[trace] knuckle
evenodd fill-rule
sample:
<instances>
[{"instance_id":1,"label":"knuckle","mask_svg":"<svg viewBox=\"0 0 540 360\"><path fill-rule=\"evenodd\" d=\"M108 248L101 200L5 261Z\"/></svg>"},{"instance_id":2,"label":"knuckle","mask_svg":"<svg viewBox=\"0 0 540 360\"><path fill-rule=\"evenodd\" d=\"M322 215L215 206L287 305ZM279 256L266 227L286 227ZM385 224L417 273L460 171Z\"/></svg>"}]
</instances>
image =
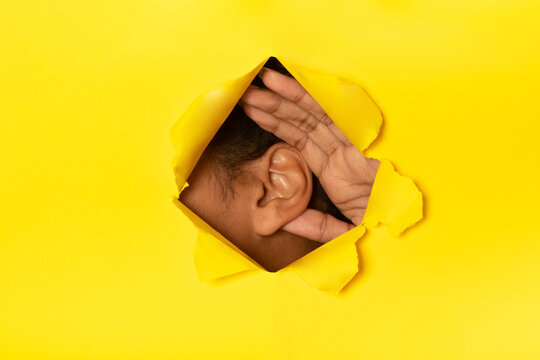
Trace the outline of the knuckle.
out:
<instances>
[{"instance_id":1,"label":"knuckle","mask_svg":"<svg viewBox=\"0 0 540 360\"><path fill-rule=\"evenodd\" d=\"M327 228L327 224L328 220L327 216L323 216L322 220L319 225L319 241L322 242L323 242L326 236Z\"/></svg>"},{"instance_id":2,"label":"knuckle","mask_svg":"<svg viewBox=\"0 0 540 360\"><path fill-rule=\"evenodd\" d=\"M299 92L297 93L292 96L292 101L296 103L298 103L304 100L305 96L307 95L307 91L303 90L305 91Z\"/></svg>"},{"instance_id":3,"label":"knuckle","mask_svg":"<svg viewBox=\"0 0 540 360\"><path fill-rule=\"evenodd\" d=\"M272 101L270 102L269 111L274 114L279 111L279 110L281 106L281 98L277 96L272 96Z\"/></svg>"},{"instance_id":4,"label":"knuckle","mask_svg":"<svg viewBox=\"0 0 540 360\"><path fill-rule=\"evenodd\" d=\"M268 131L274 134L277 132L280 126L280 122L279 121L275 121L277 122L274 122L270 125L268 127Z\"/></svg>"},{"instance_id":5,"label":"knuckle","mask_svg":"<svg viewBox=\"0 0 540 360\"><path fill-rule=\"evenodd\" d=\"M294 142L293 146L300 151L303 151L307 145L307 143L309 140L307 134L303 133L303 135Z\"/></svg>"},{"instance_id":6,"label":"knuckle","mask_svg":"<svg viewBox=\"0 0 540 360\"><path fill-rule=\"evenodd\" d=\"M337 141L335 140L328 145L326 153L330 156L331 156L335 154L339 147L339 145Z\"/></svg>"},{"instance_id":7,"label":"knuckle","mask_svg":"<svg viewBox=\"0 0 540 360\"><path fill-rule=\"evenodd\" d=\"M320 119L320 120L323 124L328 125L332 124L332 121L329 116L325 113L324 113Z\"/></svg>"},{"instance_id":8,"label":"knuckle","mask_svg":"<svg viewBox=\"0 0 540 360\"><path fill-rule=\"evenodd\" d=\"M318 122L314 121L312 115L308 113L306 118L304 119L303 123L305 124L305 128L308 133L315 131L319 124Z\"/></svg>"}]
</instances>

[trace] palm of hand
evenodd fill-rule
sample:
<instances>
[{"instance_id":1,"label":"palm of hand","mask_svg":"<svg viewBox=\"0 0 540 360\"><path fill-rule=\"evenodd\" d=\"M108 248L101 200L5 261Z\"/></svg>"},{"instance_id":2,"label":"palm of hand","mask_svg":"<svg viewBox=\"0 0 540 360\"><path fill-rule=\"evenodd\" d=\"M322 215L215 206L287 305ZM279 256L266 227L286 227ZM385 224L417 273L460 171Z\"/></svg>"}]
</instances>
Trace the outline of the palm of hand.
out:
<instances>
[{"instance_id":1,"label":"palm of hand","mask_svg":"<svg viewBox=\"0 0 540 360\"><path fill-rule=\"evenodd\" d=\"M264 69L261 77L267 89L262 89L252 85L242 97L241 104L246 114L260 126L296 148L302 155L307 164L316 176L330 199L342 213L356 225L361 223L367 206L371 190L379 164L378 160L366 158L355 148L319 105L296 80L269 69ZM282 229L316 241L327 242L354 227L331 216L308 208L305 212Z\"/></svg>"}]
</instances>

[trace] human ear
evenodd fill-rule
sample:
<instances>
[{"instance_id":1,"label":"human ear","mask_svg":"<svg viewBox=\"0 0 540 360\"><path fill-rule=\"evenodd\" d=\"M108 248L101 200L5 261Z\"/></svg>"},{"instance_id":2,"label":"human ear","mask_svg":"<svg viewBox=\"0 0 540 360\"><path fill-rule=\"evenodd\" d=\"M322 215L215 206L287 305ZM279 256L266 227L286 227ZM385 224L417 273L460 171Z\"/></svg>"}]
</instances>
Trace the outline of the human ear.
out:
<instances>
[{"instance_id":1,"label":"human ear","mask_svg":"<svg viewBox=\"0 0 540 360\"><path fill-rule=\"evenodd\" d=\"M300 152L293 147L285 143L279 143L270 147L261 158L259 170L260 187L255 198L256 202L253 206L253 229L256 234L262 236L271 235L299 216L306 210L312 194L312 172L305 162Z\"/></svg>"}]
</instances>

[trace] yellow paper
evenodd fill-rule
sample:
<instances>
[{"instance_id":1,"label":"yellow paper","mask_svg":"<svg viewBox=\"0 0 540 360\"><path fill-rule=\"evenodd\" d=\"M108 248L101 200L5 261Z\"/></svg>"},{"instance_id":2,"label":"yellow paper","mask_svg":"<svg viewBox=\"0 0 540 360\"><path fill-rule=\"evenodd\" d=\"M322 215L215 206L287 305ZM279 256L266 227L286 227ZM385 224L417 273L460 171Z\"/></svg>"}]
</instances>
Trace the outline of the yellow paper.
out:
<instances>
[{"instance_id":1,"label":"yellow paper","mask_svg":"<svg viewBox=\"0 0 540 360\"><path fill-rule=\"evenodd\" d=\"M422 195L411 179L399 175L393 168L390 162L383 160L380 165L376 176L376 180L372 189L371 196L366 213L362 222L367 226L374 226L379 223L383 223L387 225L391 234L397 236L407 228L414 224L422 218L422 210L423 202Z\"/></svg>"},{"instance_id":2,"label":"yellow paper","mask_svg":"<svg viewBox=\"0 0 540 360\"><path fill-rule=\"evenodd\" d=\"M356 242L365 233L365 228L361 225L348 232L328 242L280 271L284 272L291 269L311 285L323 291L330 293L336 294L351 280L358 270L358 257L357 253Z\"/></svg>"},{"instance_id":3,"label":"yellow paper","mask_svg":"<svg viewBox=\"0 0 540 360\"><path fill-rule=\"evenodd\" d=\"M540 108L538 104L540 76L540 2L532 0L468 1L405 0L283 1L103 1L20 0L0 2L0 360L114 359L337 359L536 360L540 358L540 229L538 225ZM170 137L173 125L195 99L253 71L270 55L307 73L304 85L323 102L327 99L314 77L328 78L335 90L344 78L364 89L383 116L377 137L356 140L366 156L388 161L387 184L407 184L391 170L409 178L423 195L422 219L396 237L390 233L390 213L372 203L363 226L367 231L357 240L330 243L356 258L332 278L348 281L337 297L308 284L313 279L291 268L309 264L321 272L318 261L300 261L277 273L263 271L224 242L206 242L232 259L226 273L249 269L214 281L200 281L193 254L216 254L197 247L198 229L172 200L179 190L171 161L177 154ZM196 142L207 141L212 135L205 126ZM231 104L224 101L215 114L224 115ZM349 280L348 269L354 265L360 270ZM234 98L243 91L243 85L236 85ZM195 153L184 160L197 162ZM334 258L320 257L322 265ZM348 122L336 119L343 128Z\"/></svg>"}]
</instances>

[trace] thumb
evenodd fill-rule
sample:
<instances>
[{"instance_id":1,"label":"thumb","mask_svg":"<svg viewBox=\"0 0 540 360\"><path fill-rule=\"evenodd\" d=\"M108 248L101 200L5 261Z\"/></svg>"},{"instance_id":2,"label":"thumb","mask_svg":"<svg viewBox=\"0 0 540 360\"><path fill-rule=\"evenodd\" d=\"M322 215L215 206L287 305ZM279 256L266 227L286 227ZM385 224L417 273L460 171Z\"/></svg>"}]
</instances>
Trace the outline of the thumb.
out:
<instances>
[{"instance_id":1,"label":"thumb","mask_svg":"<svg viewBox=\"0 0 540 360\"><path fill-rule=\"evenodd\" d=\"M282 229L286 231L320 243L325 243L354 228L354 225L341 221L330 215L313 209L306 209L306 211L298 217L285 225Z\"/></svg>"}]
</instances>

